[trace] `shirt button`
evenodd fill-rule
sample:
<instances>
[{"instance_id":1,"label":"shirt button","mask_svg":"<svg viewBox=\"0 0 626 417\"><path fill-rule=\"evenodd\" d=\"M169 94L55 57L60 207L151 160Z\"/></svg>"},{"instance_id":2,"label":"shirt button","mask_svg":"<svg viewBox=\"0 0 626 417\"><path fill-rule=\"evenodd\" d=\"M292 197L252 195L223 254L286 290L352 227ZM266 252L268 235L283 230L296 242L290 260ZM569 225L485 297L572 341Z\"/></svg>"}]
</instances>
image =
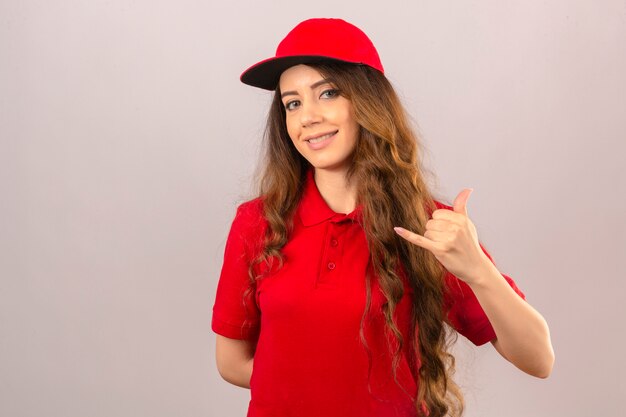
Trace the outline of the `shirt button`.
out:
<instances>
[{"instance_id":1,"label":"shirt button","mask_svg":"<svg viewBox=\"0 0 626 417\"><path fill-rule=\"evenodd\" d=\"M331 246L335 247L336 245L337 247L338 241L336 239L332 239L330 242Z\"/></svg>"},{"instance_id":2,"label":"shirt button","mask_svg":"<svg viewBox=\"0 0 626 417\"><path fill-rule=\"evenodd\" d=\"M335 269L335 265L336 267L335 263L331 262L329 262L327 266L328 268L328 269L332 270Z\"/></svg>"}]
</instances>

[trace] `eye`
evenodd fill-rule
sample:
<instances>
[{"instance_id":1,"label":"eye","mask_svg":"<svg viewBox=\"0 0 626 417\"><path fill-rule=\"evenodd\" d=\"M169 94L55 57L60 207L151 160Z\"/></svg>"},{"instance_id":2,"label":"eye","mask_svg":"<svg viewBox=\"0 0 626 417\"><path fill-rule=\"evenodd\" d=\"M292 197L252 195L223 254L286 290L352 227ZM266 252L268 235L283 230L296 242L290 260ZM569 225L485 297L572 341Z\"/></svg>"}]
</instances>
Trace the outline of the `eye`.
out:
<instances>
[{"instance_id":1,"label":"eye","mask_svg":"<svg viewBox=\"0 0 626 417\"><path fill-rule=\"evenodd\" d=\"M284 106L286 110L293 110L294 107L293 106L294 103L297 104L300 102L297 100L293 100L288 102L284 105Z\"/></svg>"},{"instance_id":2,"label":"eye","mask_svg":"<svg viewBox=\"0 0 626 417\"><path fill-rule=\"evenodd\" d=\"M331 98L336 96L339 95L339 90L335 89L329 89L324 91L323 91L321 95L322 97L325 96L328 98Z\"/></svg>"}]
</instances>

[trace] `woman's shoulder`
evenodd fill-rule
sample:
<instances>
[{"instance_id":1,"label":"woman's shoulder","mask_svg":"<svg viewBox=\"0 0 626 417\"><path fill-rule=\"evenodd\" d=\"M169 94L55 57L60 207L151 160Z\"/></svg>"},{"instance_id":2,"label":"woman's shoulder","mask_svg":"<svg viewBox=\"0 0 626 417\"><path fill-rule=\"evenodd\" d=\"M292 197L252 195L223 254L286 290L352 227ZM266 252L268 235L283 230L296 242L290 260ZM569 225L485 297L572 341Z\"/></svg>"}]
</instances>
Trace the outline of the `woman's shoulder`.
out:
<instances>
[{"instance_id":1,"label":"woman's shoulder","mask_svg":"<svg viewBox=\"0 0 626 417\"><path fill-rule=\"evenodd\" d=\"M253 199L245 201L237 205L236 212L231 227L231 231L229 239L233 239L238 242L249 256L258 250L259 245L262 243L264 234L267 227L267 222L263 214L263 202L261 198L253 198Z\"/></svg>"},{"instance_id":2,"label":"woman's shoulder","mask_svg":"<svg viewBox=\"0 0 626 417\"><path fill-rule=\"evenodd\" d=\"M237 207L237 211L247 215L257 215L262 214L263 206L263 201L262 197L255 197L257 198L250 199L241 203Z\"/></svg>"},{"instance_id":3,"label":"woman's shoulder","mask_svg":"<svg viewBox=\"0 0 626 417\"><path fill-rule=\"evenodd\" d=\"M252 226L257 225L263 223L265 219L263 213L263 201L262 197L257 197L243 202L238 205L236 211L235 220L248 226Z\"/></svg>"},{"instance_id":4,"label":"woman's shoulder","mask_svg":"<svg viewBox=\"0 0 626 417\"><path fill-rule=\"evenodd\" d=\"M442 209L453 210L453 206L451 205L449 205L437 199L433 199L434 207L437 210Z\"/></svg>"},{"instance_id":5,"label":"woman's shoulder","mask_svg":"<svg viewBox=\"0 0 626 417\"><path fill-rule=\"evenodd\" d=\"M453 208L453 207L442 202L438 200L434 199L434 203L438 210L439 209L448 209L452 210Z\"/></svg>"}]
</instances>

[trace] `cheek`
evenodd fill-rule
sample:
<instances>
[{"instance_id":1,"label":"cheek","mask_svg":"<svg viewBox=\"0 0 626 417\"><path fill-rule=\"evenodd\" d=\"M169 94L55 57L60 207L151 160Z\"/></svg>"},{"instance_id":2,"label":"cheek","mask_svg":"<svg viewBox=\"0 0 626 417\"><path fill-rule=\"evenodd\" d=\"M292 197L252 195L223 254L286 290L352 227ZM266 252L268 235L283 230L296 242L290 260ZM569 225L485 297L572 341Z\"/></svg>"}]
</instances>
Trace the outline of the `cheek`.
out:
<instances>
[{"instance_id":1,"label":"cheek","mask_svg":"<svg viewBox=\"0 0 626 417\"><path fill-rule=\"evenodd\" d=\"M292 141L294 141L295 136L296 138L296 133L293 125L287 118L286 123L287 132Z\"/></svg>"},{"instance_id":2,"label":"cheek","mask_svg":"<svg viewBox=\"0 0 626 417\"><path fill-rule=\"evenodd\" d=\"M345 124L348 126L347 131L349 137L349 141L352 143L356 143L358 139L359 131L359 125L352 119Z\"/></svg>"},{"instance_id":3,"label":"cheek","mask_svg":"<svg viewBox=\"0 0 626 417\"><path fill-rule=\"evenodd\" d=\"M302 145L302 143L298 141L299 131L294 123L287 120L286 123L287 132L293 146L297 149L299 149Z\"/></svg>"},{"instance_id":4,"label":"cheek","mask_svg":"<svg viewBox=\"0 0 626 417\"><path fill-rule=\"evenodd\" d=\"M355 141L359 131L359 126L354 117L353 111L350 107L346 106L346 108L343 108L341 114L337 116L340 117L346 133L349 137L351 141Z\"/></svg>"}]
</instances>

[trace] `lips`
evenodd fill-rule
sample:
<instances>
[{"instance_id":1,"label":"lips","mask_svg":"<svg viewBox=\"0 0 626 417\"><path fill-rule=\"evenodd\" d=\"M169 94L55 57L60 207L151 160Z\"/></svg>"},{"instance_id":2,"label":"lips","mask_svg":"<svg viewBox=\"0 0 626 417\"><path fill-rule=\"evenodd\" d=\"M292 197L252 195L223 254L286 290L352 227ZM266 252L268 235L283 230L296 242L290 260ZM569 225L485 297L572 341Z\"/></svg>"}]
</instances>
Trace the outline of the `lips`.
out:
<instances>
[{"instance_id":1,"label":"lips","mask_svg":"<svg viewBox=\"0 0 626 417\"><path fill-rule=\"evenodd\" d=\"M305 141L310 143L310 140L315 139L321 138L325 136L331 136L337 133L338 131L336 130L334 131L332 131L314 135L307 136L304 140Z\"/></svg>"},{"instance_id":2,"label":"lips","mask_svg":"<svg viewBox=\"0 0 626 417\"><path fill-rule=\"evenodd\" d=\"M310 139L306 140L308 148L313 151L321 150L327 147L333 142L337 135L338 131L334 131L336 132L331 132L327 134L317 136Z\"/></svg>"}]
</instances>

